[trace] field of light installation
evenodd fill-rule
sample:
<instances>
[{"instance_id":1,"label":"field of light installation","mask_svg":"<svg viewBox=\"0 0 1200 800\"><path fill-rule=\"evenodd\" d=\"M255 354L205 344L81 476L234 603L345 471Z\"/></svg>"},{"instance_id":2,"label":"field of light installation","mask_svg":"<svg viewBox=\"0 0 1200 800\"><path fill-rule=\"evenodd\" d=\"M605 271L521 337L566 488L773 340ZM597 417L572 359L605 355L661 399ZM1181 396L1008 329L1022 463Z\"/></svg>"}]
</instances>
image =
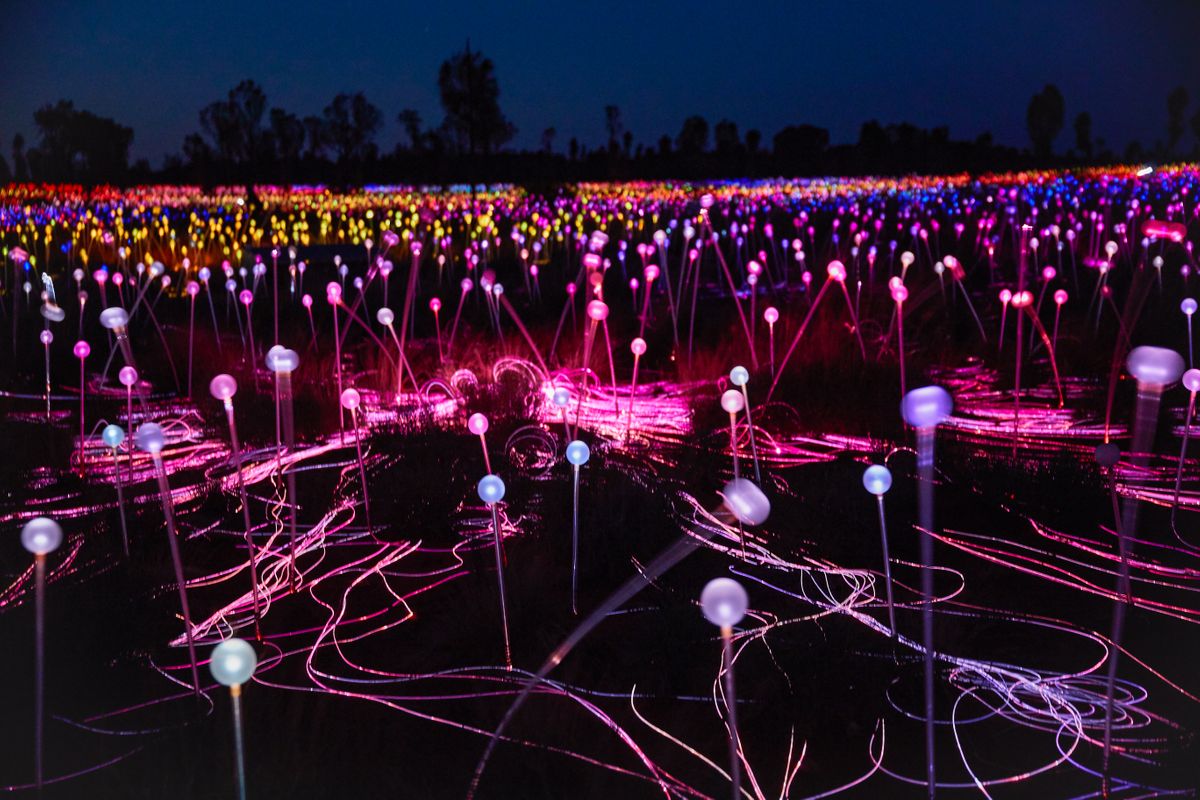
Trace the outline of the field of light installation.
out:
<instances>
[{"instance_id":1,"label":"field of light installation","mask_svg":"<svg viewBox=\"0 0 1200 800\"><path fill-rule=\"evenodd\" d=\"M1200 170L1181 166L964 177L572 186L548 193L503 186L483 190L141 187L122 191L12 185L0 193L3 480L0 592L1 789L57 797L893 797L945 796L1126 798L1193 794L1198 781L1194 737L1200 722L1200 456L1190 444L1200 373L1193 366Z\"/></svg>"}]
</instances>

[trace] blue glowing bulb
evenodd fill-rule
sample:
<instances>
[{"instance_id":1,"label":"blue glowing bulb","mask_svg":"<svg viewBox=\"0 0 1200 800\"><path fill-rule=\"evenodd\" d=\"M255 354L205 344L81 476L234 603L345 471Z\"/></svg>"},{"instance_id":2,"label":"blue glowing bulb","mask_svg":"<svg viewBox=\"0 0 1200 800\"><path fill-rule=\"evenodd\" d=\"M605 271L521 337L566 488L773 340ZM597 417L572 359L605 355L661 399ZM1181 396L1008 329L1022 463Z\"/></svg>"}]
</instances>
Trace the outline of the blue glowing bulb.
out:
<instances>
[{"instance_id":1,"label":"blue glowing bulb","mask_svg":"<svg viewBox=\"0 0 1200 800\"><path fill-rule=\"evenodd\" d=\"M478 483L478 494L481 500L490 505L500 502L503 498L505 494L505 485L502 479L498 475L488 474Z\"/></svg>"},{"instance_id":2,"label":"blue glowing bulb","mask_svg":"<svg viewBox=\"0 0 1200 800\"><path fill-rule=\"evenodd\" d=\"M587 444L579 440L575 440L568 444L566 450L566 457L569 463L575 466L581 466L588 462L590 455L590 450Z\"/></svg>"}]
</instances>

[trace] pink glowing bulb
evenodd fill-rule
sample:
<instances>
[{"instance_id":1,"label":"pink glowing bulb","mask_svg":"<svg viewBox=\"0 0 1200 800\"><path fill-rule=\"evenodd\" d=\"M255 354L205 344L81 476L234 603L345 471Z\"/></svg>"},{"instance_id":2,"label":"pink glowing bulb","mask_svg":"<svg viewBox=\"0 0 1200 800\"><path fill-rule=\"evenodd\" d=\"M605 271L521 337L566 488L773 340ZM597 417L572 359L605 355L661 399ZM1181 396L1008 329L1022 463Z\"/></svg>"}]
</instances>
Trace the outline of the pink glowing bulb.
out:
<instances>
[{"instance_id":1,"label":"pink glowing bulb","mask_svg":"<svg viewBox=\"0 0 1200 800\"><path fill-rule=\"evenodd\" d=\"M763 315L766 322L770 325L775 324L778 320L780 315L778 309L772 306L765 309Z\"/></svg>"},{"instance_id":2,"label":"pink glowing bulb","mask_svg":"<svg viewBox=\"0 0 1200 800\"><path fill-rule=\"evenodd\" d=\"M354 411L361 405L361 395L355 388L347 388L342 393L340 397L340 402L343 408L350 411Z\"/></svg>"},{"instance_id":3,"label":"pink glowing bulb","mask_svg":"<svg viewBox=\"0 0 1200 800\"><path fill-rule=\"evenodd\" d=\"M607 317L609 312L608 306L601 300L594 300L588 303L587 312L589 318L596 322L604 321Z\"/></svg>"},{"instance_id":4,"label":"pink glowing bulb","mask_svg":"<svg viewBox=\"0 0 1200 800\"><path fill-rule=\"evenodd\" d=\"M1049 266L1044 267L1042 271L1042 276L1044 280L1048 282L1054 280L1057 274L1055 267L1047 265Z\"/></svg>"},{"instance_id":5,"label":"pink glowing bulb","mask_svg":"<svg viewBox=\"0 0 1200 800\"><path fill-rule=\"evenodd\" d=\"M102 269L98 269L93 272L93 279L98 283L102 285L106 282L108 278L108 272Z\"/></svg>"},{"instance_id":6,"label":"pink glowing bulb","mask_svg":"<svg viewBox=\"0 0 1200 800\"><path fill-rule=\"evenodd\" d=\"M575 296L576 290L576 284L572 283L566 284L566 293L571 297Z\"/></svg>"},{"instance_id":7,"label":"pink glowing bulb","mask_svg":"<svg viewBox=\"0 0 1200 800\"><path fill-rule=\"evenodd\" d=\"M476 412L470 416L467 423L468 430L473 434L478 436L482 436L489 430L489 420L484 414Z\"/></svg>"},{"instance_id":8,"label":"pink glowing bulb","mask_svg":"<svg viewBox=\"0 0 1200 800\"><path fill-rule=\"evenodd\" d=\"M342 287L336 282L329 282L326 287L326 292L327 300L331 305L335 305L340 302L342 294Z\"/></svg>"},{"instance_id":9,"label":"pink glowing bulb","mask_svg":"<svg viewBox=\"0 0 1200 800\"><path fill-rule=\"evenodd\" d=\"M80 340L75 343L73 350L75 357L82 360L87 358L90 354L91 350L90 346L85 340Z\"/></svg>"},{"instance_id":10,"label":"pink glowing bulb","mask_svg":"<svg viewBox=\"0 0 1200 800\"><path fill-rule=\"evenodd\" d=\"M636 292L639 287L639 282L637 278L631 278L629 281L629 287L632 291Z\"/></svg>"},{"instance_id":11,"label":"pink glowing bulb","mask_svg":"<svg viewBox=\"0 0 1200 800\"><path fill-rule=\"evenodd\" d=\"M430 299L429 303L429 307L434 314L438 313L442 306L440 299L436 297Z\"/></svg>"},{"instance_id":12,"label":"pink glowing bulb","mask_svg":"<svg viewBox=\"0 0 1200 800\"><path fill-rule=\"evenodd\" d=\"M762 271L762 266L756 261L752 260L747 264L747 269L750 275L754 276L758 276Z\"/></svg>"},{"instance_id":13,"label":"pink glowing bulb","mask_svg":"<svg viewBox=\"0 0 1200 800\"><path fill-rule=\"evenodd\" d=\"M118 379L120 383L128 388L133 386L137 383L139 376L137 370L131 366L123 366L118 373Z\"/></svg>"},{"instance_id":14,"label":"pink glowing bulb","mask_svg":"<svg viewBox=\"0 0 1200 800\"><path fill-rule=\"evenodd\" d=\"M253 293L247 289L243 289L239 295L239 300L243 305L248 307L251 305L253 298Z\"/></svg>"},{"instance_id":15,"label":"pink glowing bulb","mask_svg":"<svg viewBox=\"0 0 1200 800\"><path fill-rule=\"evenodd\" d=\"M1060 306L1066 303L1069 297L1067 291L1063 289L1059 289L1053 294L1053 299L1056 304Z\"/></svg>"},{"instance_id":16,"label":"pink glowing bulb","mask_svg":"<svg viewBox=\"0 0 1200 800\"><path fill-rule=\"evenodd\" d=\"M634 355L639 357L645 353L647 349L647 342L642 338L639 337L632 340L630 347L631 351Z\"/></svg>"},{"instance_id":17,"label":"pink glowing bulb","mask_svg":"<svg viewBox=\"0 0 1200 800\"><path fill-rule=\"evenodd\" d=\"M210 393L215 399L227 402L237 393L237 383L234 377L228 374L219 374L210 381Z\"/></svg>"},{"instance_id":18,"label":"pink glowing bulb","mask_svg":"<svg viewBox=\"0 0 1200 800\"><path fill-rule=\"evenodd\" d=\"M472 290L474 286L474 282L469 277L464 277L460 282L460 288L463 295L467 294Z\"/></svg>"},{"instance_id":19,"label":"pink glowing bulb","mask_svg":"<svg viewBox=\"0 0 1200 800\"><path fill-rule=\"evenodd\" d=\"M891 288L891 297L898 305L906 301L908 297L908 289L901 283Z\"/></svg>"},{"instance_id":20,"label":"pink glowing bulb","mask_svg":"<svg viewBox=\"0 0 1200 800\"><path fill-rule=\"evenodd\" d=\"M646 266L643 272L645 279L648 284L658 278L660 271L656 265L651 264L651 265Z\"/></svg>"},{"instance_id":21,"label":"pink glowing bulb","mask_svg":"<svg viewBox=\"0 0 1200 800\"><path fill-rule=\"evenodd\" d=\"M189 296L194 298L198 294L200 290L200 286L198 282L194 281L189 281L186 287L186 291Z\"/></svg>"},{"instance_id":22,"label":"pink glowing bulb","mask_svg":"<svg viewBox=\"0 0 1200 800\"><path fill-rule=\"evenodd\" d=\"M112 281L118 288L121 287L124 281L124 277L123 274L118 272L112 276Z\"/></svg>"},{"instance_id":23,"label":"pink glowing bulb","mask_svg":"<svg viewBox=\"0 0 1200 800\"><path fill-rule=\"evenodd\" d=\"M313 299L311 295L306 293L302 296L301 301L303 307L307 309L311 308L313 304Z\"/></svg>"},{"instance_id":24,"label":"pink glowing bulb","mask_svg":"<svg viewBox=\"0 0 1200 800\"><path fill-rule=\"evenodd\" d=\"M999 299L1001 303L1007 305L1013 298L1013 293L1007 289L1002 289L999 294Z\"/></svg>"},{"instance_id":25,"label":"pink glowing bulb","mask_svg":"<svg viewBox=\"0 0 1200 800\"><path fill-rule=\"evenodd\" d=\"M39 338L42 344L48 346L53 340L53 333L48 329L44 329L39 333Z\"/></svg>"},{"instance_id":26,"label":"pink glowing bulb","mask_svg":"<svg viewBox=\"0 0 1200 800\"><path fill-rule=\"evenodd\" d=\"M1012 296L1011 301L1014 308L1022 308L1031 305L1033 301L1033 294L1027 290L1016 293Z\"/></svg>"},{"instance_id":27,"label":"pink glowing bulb","mask_svg":"<svg viewBox=\"0 0 1200 800\"><path fill-rule=\"evenodd\" d=\"M738 389L730 389L724 392L720 400L721 407L728 413L732 415L741 412L745 407L743 395Z\"/></svg>"}]
</instances>

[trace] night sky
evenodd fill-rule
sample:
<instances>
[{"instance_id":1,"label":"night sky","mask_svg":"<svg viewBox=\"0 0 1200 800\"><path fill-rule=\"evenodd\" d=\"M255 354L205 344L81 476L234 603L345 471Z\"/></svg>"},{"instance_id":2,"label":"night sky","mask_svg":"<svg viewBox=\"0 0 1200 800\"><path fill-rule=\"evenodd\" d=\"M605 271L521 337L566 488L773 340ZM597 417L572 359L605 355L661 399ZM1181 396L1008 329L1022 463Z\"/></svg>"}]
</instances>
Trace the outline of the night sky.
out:
<instances>
[{"instance_id":1,"label":"night sky","mask_svg":"<svg viewBox=\"0 0 1200 800\"><path fill-rule=\"evenodd\" d=\"M1181 83L1200 104L1200 2L1188 0L1013 0L1009 2L864 0L860 2L659 2L523 3L389 2L373 8L312 0L125 0L5 0L0 23L0 140L7 155L13 133L22 132L33 144L33 109L61 98L135 128L133 155L156 164L198 126L198 110L246 77L262 84L270 102L303 116L318 113L338 91L362 90L385 114L379 145L389 150L401 136L395 115L405 106L419 109L427 126L441 121L435 78L440 61L469 41L495 61L503 109L517 127L516 147L536 147L544 127L557 127L556 151L564 152L572 135L592 147L605 141L603 106L616 103L636 141L652 145L663 133L676 134L685 115L701 114L712 124L724 116L769 138L786 124L807 122L830 128L833 143L853 141L864 119L949 126L953 138L972 138L989 129L1000 143L1027 146L1024 113L1029 97L1049 81L1058 84L1066 100L1066 122L1055 147L1063 151L1073 144L1070 122L1080 110L1092 113L1094 135L1119 150L1135 137L1148 146L1165 137L1165 94Z\"/></svg>"}]
</instances>

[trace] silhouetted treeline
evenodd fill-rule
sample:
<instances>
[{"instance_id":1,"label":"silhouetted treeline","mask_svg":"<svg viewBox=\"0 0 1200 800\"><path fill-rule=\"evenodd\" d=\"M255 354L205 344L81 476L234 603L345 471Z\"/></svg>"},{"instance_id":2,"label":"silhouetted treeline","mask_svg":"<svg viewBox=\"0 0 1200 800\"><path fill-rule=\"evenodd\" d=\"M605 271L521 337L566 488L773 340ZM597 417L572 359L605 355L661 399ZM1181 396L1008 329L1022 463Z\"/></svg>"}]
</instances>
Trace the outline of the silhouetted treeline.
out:
<instances>
[{"instance_id":1,"label":"silhouetted treeline","mask_svg":"<svg viewBox=\"0 0 1200 800\"><path fill-rule=\"evenodd\" d=\"M133 130L62 101L33 113L40 140L30 148L19 135L12 140L11 165L0 153L0 180L125 184L159 182L204 184L295 183L312 184L514 182L532 185L591 180L654 179L711 179L744 177L979 172L1131 161L1200 158L1200 108L1188 117L1190 100L1185 87L1178 87L1166 98L1166 138L1146 147L1135 141L1118 154L1093 134L1090 114L1079 112L1072 121L1073 146L1054 149L1065 122L1065 98L1052 84L1033 95L1025 112L1030 149L997 145L988 133L971 140L954 140L945 126L925 130L909 123L885 124L872 120L863 124L855 143L833 144L827 129L809 124L787 125L767 142L759 130L740 132L736 123L724 118L712 125L701 116L686 117L676 135L664 134L651 144L637 142L614 104L602 108L607 142L592 149L572 138L563 148L553 127L543 130L537 150L505 150L517 130L500 109L500 89L492 61L468 46L443 62L436 78L444 117L437 127L426 126L417 110L402 109L397 116L404 138L392 151L381 151L376 140L385 116L362 92L339 94L317 115L303 117L270 105L263 89L252 80L242 81L225 96L198 111L199 130L186 136L178 154L168 156L157 170L144 161L128 164Z\"/></svg>"}]
</instances>

